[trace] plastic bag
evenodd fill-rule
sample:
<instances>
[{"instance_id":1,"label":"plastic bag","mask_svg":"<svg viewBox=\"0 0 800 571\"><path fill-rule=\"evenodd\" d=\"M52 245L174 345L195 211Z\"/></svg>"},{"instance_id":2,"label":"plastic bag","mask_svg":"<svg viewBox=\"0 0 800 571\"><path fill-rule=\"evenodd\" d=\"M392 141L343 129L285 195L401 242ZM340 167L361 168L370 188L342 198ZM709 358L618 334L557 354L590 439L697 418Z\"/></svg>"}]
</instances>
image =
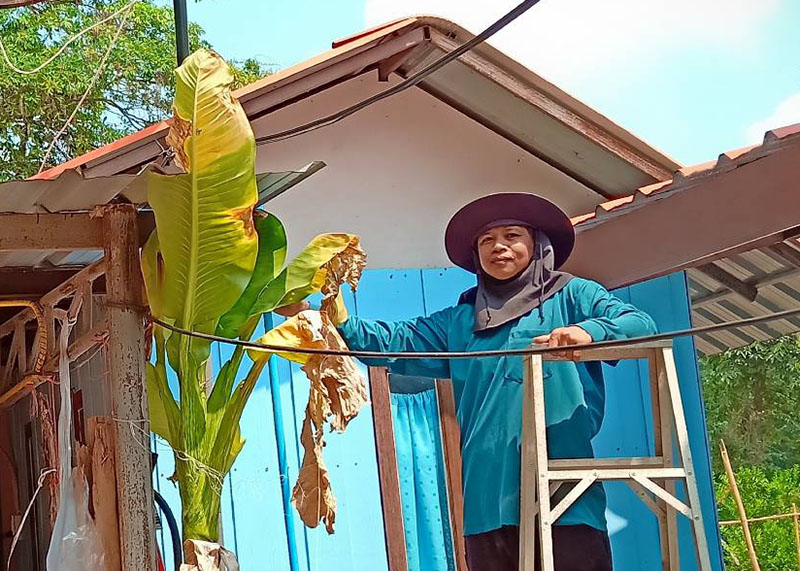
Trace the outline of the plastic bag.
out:
<instances>
[{"instance_id":1,"label":"plastic bag","mask_svg":"<svg viewBox=\"0 0 800 571\"><path fill-rule=\"evenodd\" d=\"M184 543L187 563L181 565L180 571L239 571L240 569L236 556L230 551L216 543L197 540L186 540Z\"/></svg>"},{"instance_id":2,"label":"plastic bag","mask_svg":"<svg viewBox=\"0 0 800 571\"><path fill-rule=\"evenodd\" d=\"M105 556L99 534L89 512L88 502L89 498L88 484L82 469L71 467L72 457L71 432L72 406L69 366L67 351L69 336L74 323L65 319L61 320L59 364L60 406L58 423L59 479L59 507L47 555L46 564L48 571L71 571L100 570L105 568Z\"/></svg>"}]
</instances>

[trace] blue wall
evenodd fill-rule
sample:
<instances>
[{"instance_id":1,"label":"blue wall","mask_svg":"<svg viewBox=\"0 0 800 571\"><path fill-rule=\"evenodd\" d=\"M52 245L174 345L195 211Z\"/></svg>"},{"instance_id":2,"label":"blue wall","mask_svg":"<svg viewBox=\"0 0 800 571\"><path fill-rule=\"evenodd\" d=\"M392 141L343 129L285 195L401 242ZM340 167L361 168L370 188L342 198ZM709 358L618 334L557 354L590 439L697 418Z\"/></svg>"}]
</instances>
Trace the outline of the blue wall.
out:
<instances>
[{"instance_id":1,"label":"blue wall","mask_svg":"<svg viewBox=\"0 0 800 571\"><path fill-rule=\"evenodd\" d=\"M293 513L299 569L306 571L331 569L378 570L387 568L370 408L365 408L344 433L328 436L325 455L338 505L335 535L329 537L323 528L306 530ZM223 498L223 543L238 554L243 571L260 571L268 561L271 571L290 570L279 475L269 374L265 371L245 411L241 430L248 441L225 483ZM365 272L356 296L348 295L347 303L351 312L365 318L399 319L428 314L455 302L460 292L474 283L473 277L458 269ZM607 368L607 409L604 425L594 444L598 457L653 454L646 364L626 362ZM609 519L615 563L617 571L650 570L660 568L656 520L624 484L607 484L609 499ZM709 541L715 569L722 569L709 464L709 458L694 346L690 338L676 341L675 351ZM617 291L619 296L653 315L661 331L687 328L691 321L684 273L678 274ZM308 391L308 381L298 367L279 359L280 401L287 443L289 479L293 486L301 457L298 442ZM179 503L174 485L165 479L172 474L172 459L165 444L155 442L159 457L156 485L178 511ZM681 569L694 569L693 545L687 524L681 524L681 546L685 546ZM214 352L214 368L231 353L230 347L219 347ZM163 538L169 561L169 542L166 533Z\"/></svg>"}]
</instances>

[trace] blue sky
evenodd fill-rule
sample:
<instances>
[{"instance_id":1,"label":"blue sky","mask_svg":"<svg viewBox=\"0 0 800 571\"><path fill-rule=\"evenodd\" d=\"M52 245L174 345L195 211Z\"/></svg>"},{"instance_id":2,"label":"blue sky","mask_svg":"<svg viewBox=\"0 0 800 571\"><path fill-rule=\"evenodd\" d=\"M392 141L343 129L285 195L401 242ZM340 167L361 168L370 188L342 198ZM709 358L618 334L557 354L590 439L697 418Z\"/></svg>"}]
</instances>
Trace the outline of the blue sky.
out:
<instances>
[{"instance_id":1,"label":"blue sky","mask_svg":"<svg viewBox=\"0 0 800 571\"><path fill-rule=\"evenodd\" d=\"M800 121L800 2L793 0L623 0L544 0L493 39L492 44L685 165L712 159L721 152L758 142L766 129ZM393 18L414 13L430 13L444 16L477 32L515 4L519 0L364 0L189 0L189 17L205 28L209 42L226 58L256 57L282 68L328 49L332 40Z\"/></svg>"}]
</instances>

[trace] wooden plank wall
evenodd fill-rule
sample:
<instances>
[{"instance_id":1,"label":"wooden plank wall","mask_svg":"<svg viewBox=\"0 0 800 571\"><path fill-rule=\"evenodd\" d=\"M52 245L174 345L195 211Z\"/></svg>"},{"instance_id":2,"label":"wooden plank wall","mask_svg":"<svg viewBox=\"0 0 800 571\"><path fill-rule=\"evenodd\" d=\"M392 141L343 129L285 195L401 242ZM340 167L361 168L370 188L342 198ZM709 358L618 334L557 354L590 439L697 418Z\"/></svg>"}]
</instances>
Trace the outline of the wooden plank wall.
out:
<instances>
[{"instance_id":1,"label":"wooden plank wall","mask_svg":"<svg viewBox=\"0 0 800 571\"><path fill-rule=\"evenodd\" d=\"M294 517L300 569L304 571L335 569L387 570L371 412L367 407L343 435L335 434L328 437L325 453L339 507L335 534L330 536L322 529L306 530ZM242 424L247 443L224 487L222 524L225 544L237 553L244 570L261 568L266 553L272 570L289 570L289 566L268 372L264 372L245 412ZM455 269L402 270L367 270L357 294L347 296L346 302L351 313L368 318L399 319L428 314L456 302L459 293L474 283L472 276ZM646 368L636 363L623 363L607 370L607 409L605 423L594 444L599 456L647 454L647 440L651 431ZM607 487L615 569L622 571L643 571L655 568L659 554L655 520L628 490L611 485ZM693 343L689 340L678 341L676 352L704 510L715 569L721 569L703 415ZM689 308L684 274L678 274L620 290L617 294L652 314L662 332L689 326ZM280 359L279 372L290 480L293 485L299 466L298 438L307 398L308 382L298 367ZM165 478L172 474L172 460L163 444L159 444L158 487L174 506L179 506L176 490ZM224 346L214 352L214 369L232 350ZM681 527L682 544L691 549L688 526ZM694 563L687 558L681 569L694 570Z\"/></svg>"}]
</instances>

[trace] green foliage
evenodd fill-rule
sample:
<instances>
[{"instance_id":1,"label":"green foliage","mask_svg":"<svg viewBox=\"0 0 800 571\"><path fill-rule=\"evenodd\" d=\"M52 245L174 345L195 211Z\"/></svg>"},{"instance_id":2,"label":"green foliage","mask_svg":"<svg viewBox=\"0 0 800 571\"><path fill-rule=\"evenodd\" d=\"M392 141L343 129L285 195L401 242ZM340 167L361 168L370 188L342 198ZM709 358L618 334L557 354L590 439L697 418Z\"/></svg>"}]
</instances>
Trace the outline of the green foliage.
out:
<instances>
[{"instance_id":1,"label":"green foliage","mask_svg":"<svg viewBox=\"0 0 800 571\"><path fill-rule=\"evenodd\" d=\"M738 513L719 454L718 444L722 438L725 442L736 473L737 483L749 518L791 513L793 502L800 505L800 346L795 336L787 336L773 341L757 343L700 360L700 365L709 434L713 455L716 496L720 519L724 521L738 520ZM750 526L762 570L790 570L798 567L792 519L758 522ZM735 525L721 527L726 564L728 569L751 569L741 526Z\"/></svg>"},{"instance_id":2,"label":"green foliage","mask_svg":"<svg viewBox=\"0 0 800 571\"><path fill-rule=\"evenodd\" d=\"M157 6L153 0L142 0L134 6L105 69L70 127L53 150L46 166L52 166L96 148L169 116L174 91L173 70L176 64L173 14L170 7ZM86 34L71 45L53 62L37 74L19 75L0 60L0 170L0 181L26 177L36 173L49 145L83 95L122 18L121 14ZM0 34L11 61L22 70L33 69L55 52L70 37L127 4L128 0L81 0L66 2L49 2L18 9L0 11ZM248 83L266 74L265 66L252 59L237 65L234 73L237 86ZM199 26L191 24L189 28L191 48L209 47Z\"/></svg>"},{"instance_id":3,"label":"green foliage","mask_svg":"<svg viewBox=\"0 0 800 571\"><path fill-rule=\"evenodd\" d=\"M771 472L759 467L742 467L736 473L737 483L749 518L792 513L792 503L800 505L800 465L788 469ZM751 523L751 531L762 570L789 570L797 568L797 551L791 518L780 520ZM751 569L741 526L733 525L721 527L727 569ZM729 490L727 478L723 474L715 479L716 496L721 521L739 520L735 500Z\"/></svg>"},{"instance_id":4,"label":"green foliage","mask_svg":"<svg viewBox=\"0 0 800 571\"><path fill-rule=\"evenodd\" d=\"M787 468L800 463L800 361L800 345L793 335L768 342L758 343L701 359L700 366L710 441L714 452L715 473L723 473L717 447L720 439L724 439L735 465L762 466L769 470L773 468Z\"/></svg>"}]
</instances>

